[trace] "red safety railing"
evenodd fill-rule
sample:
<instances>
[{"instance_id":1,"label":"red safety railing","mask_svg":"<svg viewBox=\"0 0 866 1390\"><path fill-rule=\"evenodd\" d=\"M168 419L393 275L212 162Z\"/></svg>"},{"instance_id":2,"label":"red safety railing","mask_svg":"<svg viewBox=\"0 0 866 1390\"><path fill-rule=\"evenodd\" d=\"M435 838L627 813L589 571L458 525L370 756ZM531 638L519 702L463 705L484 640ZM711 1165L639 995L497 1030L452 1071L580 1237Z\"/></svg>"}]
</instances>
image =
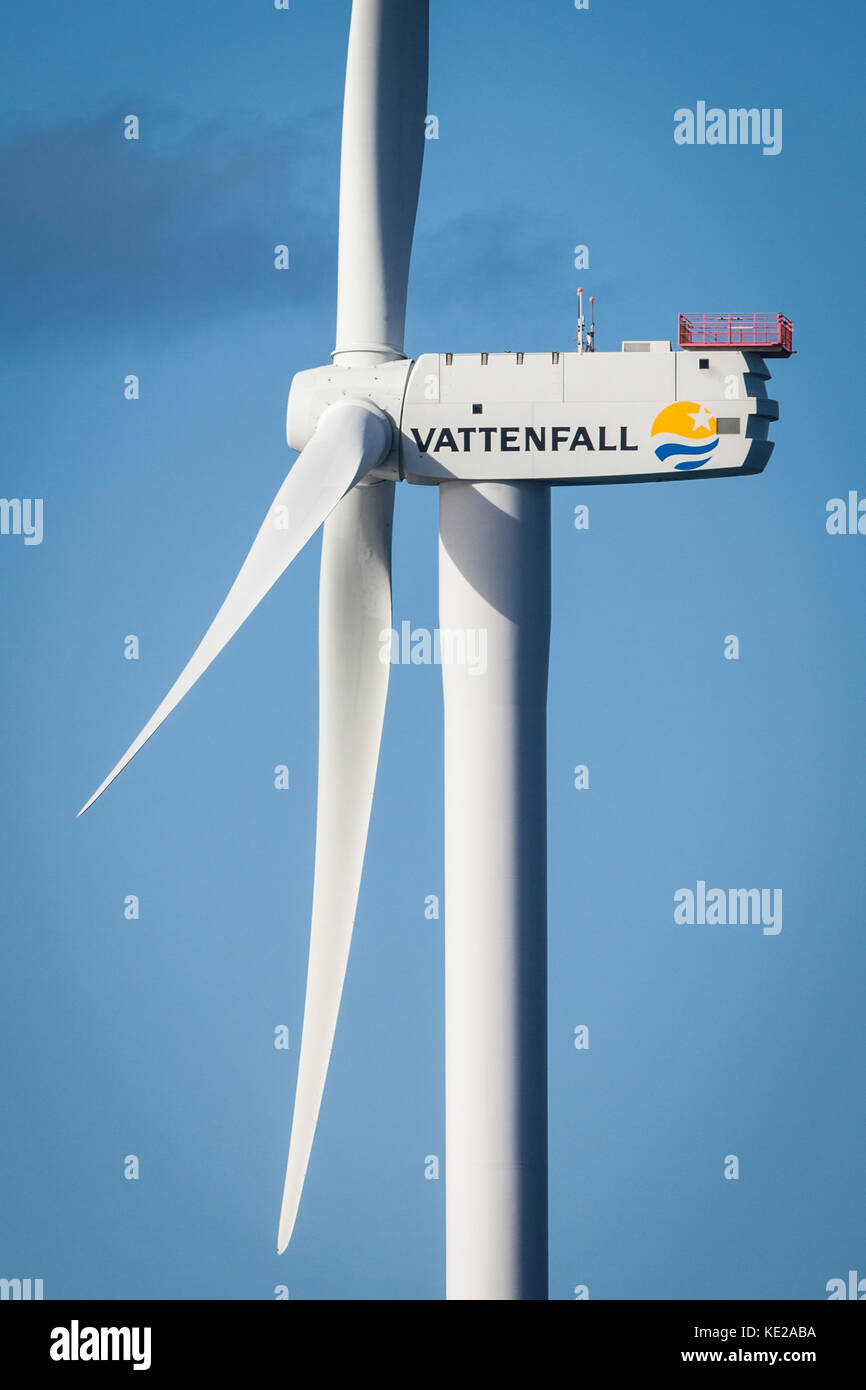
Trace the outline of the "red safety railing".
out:
<instances>
[{"instance_id":1,"label":"red safety railing","mask_svg":"<svg viewBox=\"0 0 866 1390\"><path fill-rule=\"evenodd\" d=\"M754 313L700 313L680 314L678 324L678 345L683 348L713 347L718 348L753 349L768 355L788 355L794 352L792 345L793 323L781 313Z\"/></svg>"}]
</instances>

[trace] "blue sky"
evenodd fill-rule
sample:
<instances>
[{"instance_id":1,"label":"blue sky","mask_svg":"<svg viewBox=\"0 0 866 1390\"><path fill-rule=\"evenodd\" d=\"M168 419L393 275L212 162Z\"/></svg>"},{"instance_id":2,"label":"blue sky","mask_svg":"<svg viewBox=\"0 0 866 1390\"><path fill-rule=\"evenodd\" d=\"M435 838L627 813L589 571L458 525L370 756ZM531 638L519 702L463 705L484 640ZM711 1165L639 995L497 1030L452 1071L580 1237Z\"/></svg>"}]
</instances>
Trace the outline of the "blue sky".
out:
<instances>
[{"instance_id":1,"label":"blue sky","mask_svg":"<svg viewBox=\"0 0 866 1390\"><path fill-rule=\"evenodd\" d=\"M0 1276L43 1277L46 1297L271 1299L281 1283L298 1299L435 1299L444 1293L444 1181L424 1180L425 1155L444 1157L442 923L424 920L424 896L442 893L441 684L435 667L394 668L365 877L332 1067L296 1235L285 1257L273 1254L300 1036L311 898L315 797L317 540L310 545L111 793L78 823L74 814L162 698L215 613L288 466L283 413L291 374L327 360L335 326L337 169L348 0L122 6L107 1L74 8L8 7L0 141L3 496L44 498L43 544L0 535L6 755L2 790L4 963L0 978L5 1136L0 1163ZM441 136L427 143L407 319L406 352L570 348L578 282L596 294L600 349L630 337L673 337L678 309L781 309L794 320L797 357L771 367L781 415L767 472L706 486L555 489L553 500L553 622L549 719L551 1298L588 1284L591 1298L823 1298L827 1279L866 1268L862 1186L866 1141L860 1097L863 1053L864 537L826 534L826 501L866 487L857 422L862 205L857 83L863 9L790 3L664 4L432 0L430 108ZM436 627L436 500L432 489L399 488L394 555L395 621ZM675 925L672 894L697 883L783 888L783 931ZM674 110L697 103L783 109L783 152L674 144ZM140 115L141 141L122 140L123 116ZM274 244L291 246L291 270L273 270ZM123 1180L124 1155L140 1156L140 1180ZM590 246L590 270L574 270L575 244ZM573 789L575 764L589 765L590 790ZM123 660L125 635L140 637L140 660ZM126 374L140 376L140 400L123 399ZM739 1155L740 1179L723 1180L726 1154ZM577 502L590 506L589 530L572 526ZM589 1051L571 1045L576 1025L590 1026ZM289 1052L273 1049L276 1025L289 1026ZM273 767L285 763L291 788L274 790ZM140 919L123 918L126 895L140 896ZM740 660L722 658L729 633L739 635Z\"/></svg>"}]
</instances>

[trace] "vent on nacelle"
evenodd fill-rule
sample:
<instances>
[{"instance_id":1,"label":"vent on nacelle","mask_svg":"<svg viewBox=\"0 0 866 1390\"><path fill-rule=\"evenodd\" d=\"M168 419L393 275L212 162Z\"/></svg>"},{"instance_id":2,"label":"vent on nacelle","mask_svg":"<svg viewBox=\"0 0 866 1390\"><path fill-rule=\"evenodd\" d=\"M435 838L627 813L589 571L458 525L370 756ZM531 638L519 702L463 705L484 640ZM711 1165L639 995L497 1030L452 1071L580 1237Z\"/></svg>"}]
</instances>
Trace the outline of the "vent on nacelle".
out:
<instances>
[{"instance_id":1,"label":"vent on nacelle","mask_svg":"<svg viewBox=\"0 0 866 1390\"><path fill-rule=\"evenodd\" d=\"M666 340L650 340L648 341L626 341L622 342L622 352L671 352L671 343Z\"/></svg>"}]
</instances>

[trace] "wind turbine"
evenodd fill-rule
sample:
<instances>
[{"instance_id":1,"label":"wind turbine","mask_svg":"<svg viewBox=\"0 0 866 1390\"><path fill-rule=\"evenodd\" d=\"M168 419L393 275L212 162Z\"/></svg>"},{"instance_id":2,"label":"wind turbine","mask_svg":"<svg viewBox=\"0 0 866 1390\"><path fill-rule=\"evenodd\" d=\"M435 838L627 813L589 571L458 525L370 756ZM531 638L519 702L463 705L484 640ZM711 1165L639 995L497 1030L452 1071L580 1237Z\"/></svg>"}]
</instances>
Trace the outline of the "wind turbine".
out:
<instances>
[{"instance_id":1,"label":"wind turbine","mask_svg":"<svg viewBox=\"0 0 866 1390\"><path fill-rule=\"evenodd\" d=\"M444 663L447 1298L480 1300L547 1299L546 708L550 614L550 485L750 474L763 470L772 449L767 428L779 411L766 394L764 357L791 353L791 324L780 315L680 317L680 353L663 342L626 342L621 353L597 353L581 322L577 353L424 354L413 363L403 355L406 291L424 145L428 54L428 0L353 0L347 62L340 185L337 329L332 364L295 375L288 400L287 440L298 453L218 614L165 700L79 814L88 809L162 723L319 528L323 530L320 583L318 807L310 953L299 1069L278 1240L283 1252L293 1231L324 1089L356 911L384 717L389 667L381 658L382 635L391 628L390 551L396 481L439 486L439 628L445 633L485 632L488 664L482 676L457 660Z\"/></svg>"}]
</instances>

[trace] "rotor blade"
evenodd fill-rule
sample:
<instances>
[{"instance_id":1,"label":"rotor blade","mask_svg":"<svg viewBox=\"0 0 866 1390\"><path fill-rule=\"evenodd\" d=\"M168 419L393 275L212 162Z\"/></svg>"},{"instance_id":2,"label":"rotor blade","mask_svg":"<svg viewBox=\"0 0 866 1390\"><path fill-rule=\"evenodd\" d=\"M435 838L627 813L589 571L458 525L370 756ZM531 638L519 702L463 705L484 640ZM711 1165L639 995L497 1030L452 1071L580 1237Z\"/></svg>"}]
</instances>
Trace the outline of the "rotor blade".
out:
<instances>
[{"instance_id":1,"label":"rotor blade","mask_svg":"<svg viewBox=\"0 0 866 1390\"><path fill-rule=\"evenodd\" d=\"M270 509L226 599L190 661L144 728L105 780L77 814L82 815L102 793L173 710L356 481L383 460L391 445L391 427L386 417L374 407L359 400L343 399L325 409L312 438L292 466Z\"/></svg>"},{"instance_id":2,"label":"rotor blade","mask_svg":"<svg viewBox=\"0 0 866 1390\"><path fill-rule=\"evenodd\" d=\"M388 482L355 488L329 517L323 532L320 590L320 695L318 801L311 939L303 1027L294 1110L278 1238L278 1252L284 1251L292 1234L314 1136L330 1058L352 933L364 858L385 709L390 663L391 594L390 571L394 484Z\"/></svg>"},{"instance_id":3,"label":"rotor blade","mask_svg":"<svg viewBox=\"0 0 866 1390\"><path fill-rule=\"evenodd\" d=\"M353 0L348 51L343 118L340 193L337 332L335 354L360 352L402 357L408 272L424 149L427 92L429 0Z\"/></svg>"}]
</instances>

